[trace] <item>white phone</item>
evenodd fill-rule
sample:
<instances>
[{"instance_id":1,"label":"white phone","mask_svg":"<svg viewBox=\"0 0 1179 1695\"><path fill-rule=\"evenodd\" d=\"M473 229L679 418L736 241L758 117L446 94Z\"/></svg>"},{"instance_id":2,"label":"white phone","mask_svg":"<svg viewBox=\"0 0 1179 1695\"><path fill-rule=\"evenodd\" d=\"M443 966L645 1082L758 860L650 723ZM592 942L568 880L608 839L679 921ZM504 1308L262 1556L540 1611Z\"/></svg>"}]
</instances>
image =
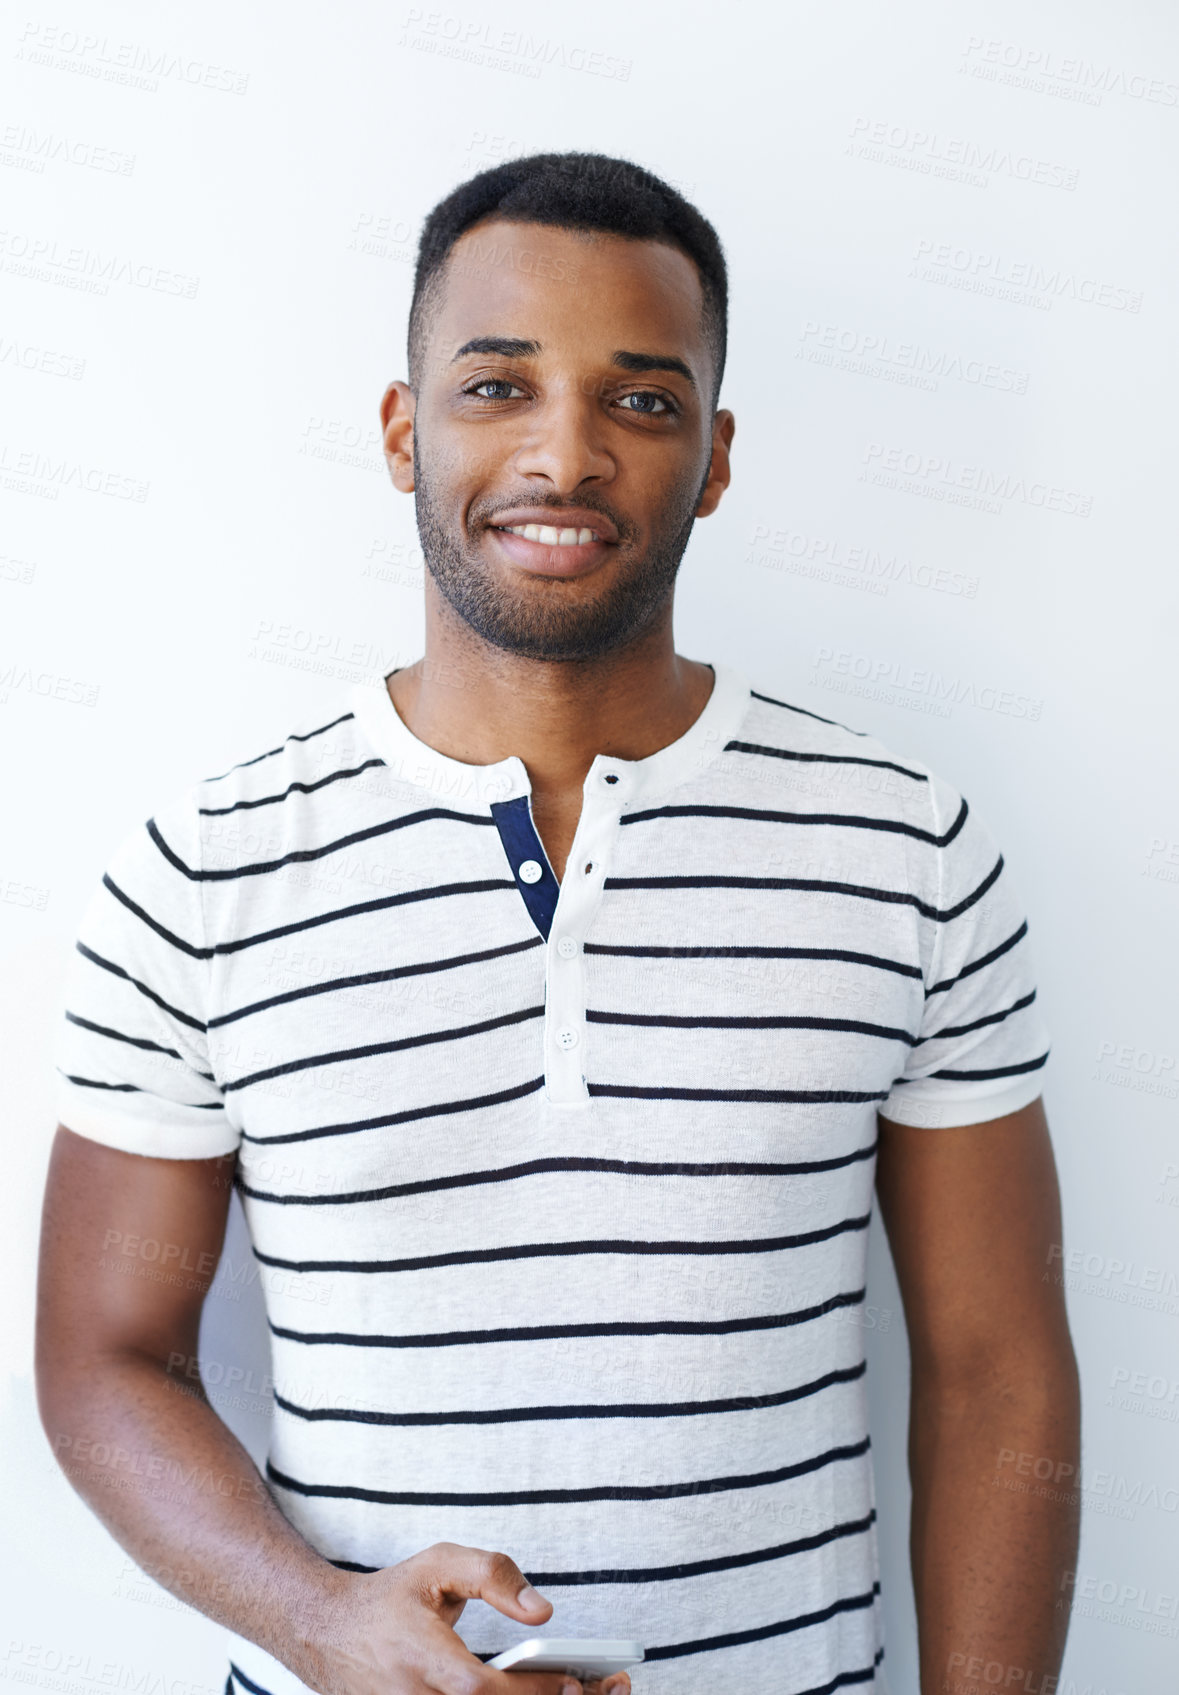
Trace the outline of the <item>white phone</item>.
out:
<instances>
[{"instance_id":1,"label":"white phone","mask_svg":"<svg viewBox=\"0 0 1179 1695\"><path fill-rule=\"evenodd\" d=\"M524 1639L486 1663L493 1669L512 1669L565 1672L583 1679L599 1679L644 1660L644 1649L638 1642L618 1639L560 1638L533 1636Z\"/></svg>"}]
</instances>

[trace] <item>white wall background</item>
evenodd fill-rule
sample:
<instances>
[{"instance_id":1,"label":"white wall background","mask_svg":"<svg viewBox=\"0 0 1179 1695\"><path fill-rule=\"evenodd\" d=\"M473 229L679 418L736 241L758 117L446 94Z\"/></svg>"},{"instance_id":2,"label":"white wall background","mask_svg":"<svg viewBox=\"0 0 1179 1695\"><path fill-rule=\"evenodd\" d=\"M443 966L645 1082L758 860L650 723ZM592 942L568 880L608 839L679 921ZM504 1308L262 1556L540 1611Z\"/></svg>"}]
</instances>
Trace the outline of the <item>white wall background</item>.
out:
<instances>
[{"instance_id":1,"label":"white wall background","mask_svg":"<svg viewBox=\"0 0 1179 1695\"><path fill-rule=\"evenodd\" d=\"M30 1373L38 1208L53 1125L49 1052L56 996L82 908L113 847L181 785L274 744L306 710L331 712L347 686L420 652L421 569L410 503L392 492L379 451L377 402L402 362L413 247L424 212L465 175L517 152L584 147L635 157L681 186L719 226L732 269L731 356L722 400L738 414L732 490L693 538L680 581L679 648L738 665L754 682L928 760L967 793L1000 839L1029 912L1054 1050L1045 1090L1066 1200L1064 1274L1085 1387L1084 1529L1063 1690L1153 1695L1176 1684L1179 1496L1179 1153L1173 957L1179 940L1179 803L1175 780L1175 182L1179 153L1179 22L1160 0L806 5L449 0L456 12L354 0L348 7L64 1L52 10L11 8L0 29L1 288L0 729L7 817L0 860L5 1117L6 1398L0 1416L9 1517L0 1678L47 1687L121 1688L205 1695L224 1681L220 1631L140 1575L58 1474L36 1419ZM892 1268L874 1226L871 1355L891 1690L917 1690L904 1475L907 1349ZM212 1394L258 1455L265 1445L266 1330L238 1217L204 1332Z\"/></svg>"}]
</instances>

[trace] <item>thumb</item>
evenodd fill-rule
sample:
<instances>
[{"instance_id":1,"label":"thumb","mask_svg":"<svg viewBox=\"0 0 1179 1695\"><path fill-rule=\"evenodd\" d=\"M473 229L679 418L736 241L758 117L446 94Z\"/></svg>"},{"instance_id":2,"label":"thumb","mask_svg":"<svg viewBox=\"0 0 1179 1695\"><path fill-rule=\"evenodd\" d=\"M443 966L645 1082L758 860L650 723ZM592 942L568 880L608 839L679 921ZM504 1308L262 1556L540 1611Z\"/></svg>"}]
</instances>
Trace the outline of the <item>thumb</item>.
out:
<instances>
[{"instance_id":1,"label":"thumb","mask_svg":"<svg viewBox=\"0 0 1179 1695\"><path fill-rule=\"evenodd\" d=\"M538 1589L534 1589L530 1583L525 1583L523 1588L517 1590L515 1598L516 1616L527 1620L533 1624L543 1624L553 1609L553 1603L545 1599ZM508 1608L501 1605L501 1611L507 1612ZM501 1603L493 1602L493 1606Z\"/></svg>"},{"instance_id":2,"label":"thumb","mask_svg":"<svg viewBox=\"0 0 1179 1695\"><path fill-rule=\"evenodd\" d=\"M520 1568L506 1553L446 1544L431 1549L423 1558L424 1574L430 1585L453 1597L479 1598L506 1615L531 1625L543 1623L552 1612L552 1604L529 1583Z\"/></svg>"}]
</instances>

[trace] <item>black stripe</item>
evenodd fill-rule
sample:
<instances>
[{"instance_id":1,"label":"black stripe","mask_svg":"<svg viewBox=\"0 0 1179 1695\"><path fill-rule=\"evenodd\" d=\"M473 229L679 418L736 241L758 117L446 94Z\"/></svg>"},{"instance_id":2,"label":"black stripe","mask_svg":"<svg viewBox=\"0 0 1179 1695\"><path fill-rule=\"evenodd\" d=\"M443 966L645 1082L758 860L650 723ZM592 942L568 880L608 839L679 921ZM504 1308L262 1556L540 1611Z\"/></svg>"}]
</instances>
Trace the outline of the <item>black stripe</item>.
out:
<instances>
[{"instance_id":1,"label":"black stripe","mask_svg":"<svg viewBox=\"0 0 1179 1695\"><path fill-rule=\"evenodd\" d=\"M281 802L295 792L309 794L338 781L356 776L369 769L386 765L383 759L374 757L355 767L339 770L311 783L293 782L282 792L252 800L240 800L227 807L219 808L197 808L200 814L206 816L222 816L239 810L252 809Z\"/></svg>"},{"instance_id":2,"label":"black stripe","mask_svg":"<svg viewBox=\"0 0 1179 1695\"><path fill-rule=\"evenodd\" d=\"M820 879L782 878L711 875L675 875L656 877L608 877L604 879L604 888L636 890L663 889L743 888L761 890L793 890L838 893L851 897L912 906L923 915L939 922L949 921L959 916L980 900L1000 875L1004 862L1001 854L996 865L979 886L954 907L942 910L930 905L908 891L886 890Z\"/></svg>"},{"instance_id":3,"label":"black stripe","mask_svg":"<svg viewBox=\"0 0 1179 1695\"><path fill-rule=\"evenodd\" d=\"M75 945L80 954L99 967L128 982L153 1003L174 1018L194 1029L203 1032L208 1028L205 1024L168 1003L147 985L134 977L122 967L97 954L79 940Z\"/></svg>"},{"instance_id":4,"label":"black stripe","mask_svg":"<svg viewBox=\"0 0 1179 1695\"><path fill-rule=\"evenodd\" d=\"M877 1669L883 1657L883 1649L880 1649L870 1666L840 1673L821 1686L812 1686L809 1690L791 1692L791 1695L835 1695L835 1691L856 1684L861 1684L874 1680Z\"/></svg>"},{"instance_id":5,"label":"black stripe","mask_svg":"<svg viewBox=\"0 0 1179 1695\"><path fill-rule=\"evenodd\" d=\"M349 918L430 900L454 896L510 890L515 891L515 882L509 879L483 879L476 881L444 884L375 899L275 927L270 930L216 945L209 951L215 955L229 955L247 948Z\"/></svg>"},{"instance_id":6,"label":"black stripe","mask_svg":"<svg viewBox=\"0 0 1179 1695\"><path fill-rule=\"evenodd\" d=\"M665 1086L645 1086L591 1083L586 1084L588 1094L619 1098L658 1100L679 1100L709 1102L729 1101L747 1103L854 1104L887 1099L890 1090L865 1092L842 1090L817 1090L707 1089Z\"/></svg>"},{"instance_id":7,"label":"black stripe","mask_svg":"<svg viewBox=\"0 0 1179 1695\"><path fill-rule=\"evenodd\" d=\"M147 1092L138 1086L128 1083L112 1083L70 1074L63 1071L58 1067L59 1074L72 1084L106 1091L134 1093ZM221 1101L207 1102L177 1102L169 1101L168 1104L186 1110L220 1110L222 1105Z\"/></svg>"},{"instance_id":8,"label":"black stripe","mask_svg":"<svg viewBox=\"0 0 1179 1695\"><path fill-rule=\"evenodd\" d=\"M975 905L989 890L999 878L1005 862L1001 853L994 866L978 886L955 906L935 914L939 921L950 921L961 915Z\"/></svg>"},{"instance_id":9,"label":"black stripe","mask_svg":"<svg viewBox=\"0 0 1179 1695\"><path fill-rule=\"evenodd\" d=\"M539 1571L530 1566L528 1576L534 1586L542 1588L669 1581L743 1568L814 1550L841 1539L866 1532L877 1519L876 1510L872 1509L864 1518L838 1524L821 1532L763 1549L672 1565L642 1568L612 1568L569 1571ZM331 1561L333 1565L347 1569L369 1572L379 1569L341 1561Z\"/></svg>"},{"instance_id":10,"label":"black stripe","mask_svg":"<svg viewBox=\"0 0 1179 1695\"><path fill-rule=\"evenodd\" d=\"M540 1406L436 1412L395 1413L333 1407L305 1408L274 1391L274 1401L282 1410L310 1422L334 1421L400 1427L414 1426L473 1425L579 1419L678 1417L767 1409L806 1399L828 1387L860 1379L866 1374L866 1361L862 1361L856 1366L832 1371L811 1382L784 1391L758 1396L743 1396L707 1401Z\"/></svg>"},{"instance_id":11,"label":"black stripe","mask_svg":"<svg viewBox=\"0 0 1179 1695\"><path fill-rule=\"evenodd\" d=\"M114 883L107 873L102 881L118 900L165 940L190 957L204 959L236 953L248 948L348 918L437 898L504 890L517 891L514 879L492 879L435 886L379 898L288 923L263 932L207 947L197 947L172 933L140 907Z\"/></svg>"},{"instance_id":12,"label":"black stripe","mask_svg":"<svg viewBox=\"0 0 1179 1695\"><path fill-rule=\"evenodd\" d=\"M774 810L727 805L685 804L664 806L622 815L620 823L624 825L661 818L694 817L732 818L774 823L844 827L903 834L939 847L946 845L959 826L952 826L950 832L940 837L927 830L898 820L873 818L859 815L783 812Z\"/></svg>"},{"instance_id":13,"label":"black stripe","mask_svg":"<svg viewBox=\"0 0 1179 1695\"><path fill-rule=\"evenodd\" d=\"M864 1518L838 1524L826 1530L763 1549L666 1566L645 1568L619 1568L572 1572L541 1572L529 1567L529 1580L537 1587L562 1587L606 1583L637 1583L676 1580L743 1568L813 1550L850 1536L865 1533L877 1519L873 1508Z\"/></svg>"},{"instance_id":14,"label":"black stripe","mask_svg":"<svg viewBox=\"0 0 1179 1695\"><path fill-rule=\"evenodd\" d=\"M784 709L845 730L850 734L865 738L869 732L855 730L837 721L826 718L809 709L805 709L769 696L751 688L750 693L752 697Z\"/></svg>"},{"instance_id":15,"label":"black stripe","mask_svg":"<svg viewBox=\"0 0 1179 1695\"><path fill-rule=\"evenodd\" d=\"M1025 1008L1036 1000L1037 991L1033 988L1030 992L1007 1008L981 1017L967 1024L956 1026L948 1026L929 1036L921 1038L917 1045L931 1041L960 1036L988 1026L1003 1022L1014 1013Z\"/></svg>"},{"instance_id":16,"label":"black stripe","mask_svg":"<svg viewBox=\"0 0 1179 1695\"><path fill-rule=\"evenodd\" d=\"M284 1204L338 1204L401 1198L418 1194L498 1182L515 1181L539 1174L591 1171L635 1177L687 1176L691 1177L756 1176L792 1177L832 1171L874 1157L878 1147L878 1136L872 1142L849 1153L818 1160L783 1163L751 1162L635 1162L618 1159L550 1156L508 1166L384 1186L376 1189L314 1196L276 1194L255 1189L242 1182L242 1191L253 1198Z\"/></svg>"},{"instance_id":17,"label":"black stripe","mask_svg":"<svg viewBox=\"0 0 1179 1695\"><path fill-rule=\"evenodd\" d=\"M282 1063L221 1085L223 1092L236 1091L270 1079L317 1067L378 1056L429 1045L448 1042L483 1034L544 1016L545 1009L542 1005L508 1013L470 1025L422 1033L381 1043L371 1044L351 1049L331 1051Z\"/></svg>"},{"instance_id":18,"label":"black stripe","mask_svg":"<svg viewBox=\"0 0 1179 1695\"><path fill-rule=\"evenodd\" d=\"M918 781L929 781L925 776L889 760L798 751L777 748L766 745L736 740L726 743L725 751L804 762L865 766L892 770Z\"/></svg>"},{"instance_id":19,"label":"black stripe","mask_svg":"<svg viewBox=\"0 0 1179 1695\"><path fill-rule=\"evenodd\" d=\"M359 1121L336 1124L272 1136L253 1136L243 1131L242 1140L262 1146L284 1144L384 1127L506 1103L536 1092L545 1085L543 1076L506 1089L480 1096L434 1104ZM259 1194L259 1198L279 1198ZM256 1193L246 1188L245 1193Z\"/></svg>"},{"instance_id":20,"label":"black stripe","mask_svg":"<svg viewBox=\"0 0 1179 1695\"><path fill-rule=\"evenodd\" d=\"M825 1608L773 1624L696 1639L692 1641L646 1650L645 1661L668 1659L740 1645L789 1633L826 1622L839 1614L872 1606L880 1588L878 1581L866 1594L835 1601ZM822 1691L839 1687L843 1683L867 1681L876 1672L874 1667L855 1672L845 1673L819 1691L805 1692L805 1695L822 1695Z\"/></svg>"},{"instance_id":21,"label":"black stripe","mask_svg":"<svg viewBox=\"0 0 1179 1695\"><path fill-rule=\"evenodd\" d=\"M656 1240L613 1238L514 1244L492 1248L452 1250L444 1253L374 1261L340 1260L304 1261L279 1258L254 1250L259 1261L267 1265L307 1273L334 1271L379 1274L544 1257L560 1257L596 1254L673 1255L722 1255L784 1251L817 1244L846 1233L864 1230L869 1227L870 1213L805 1232L768 1238L713 1239L705 1241Z\"/></svg>"},{"instance_id":22,"label":"black stripe","mask_svg":"<svg viewBox=\"0 0 1179 1695\"><path fill-rule=\"evenodd\" d=\"M836 1690L855 1684L865 1683L874 1679L876 1671L883 1656L883 1649L875 1657L872 1665L839 1674L821 1686L814 1686L809 1690L797 1692L797 1695L833 1695Z\"/></svg>"},{"instance_id":23,"label":"black stripe","mask_svg":"<svg viewBox=\"0 0 1179 1695\"><path fill-rule=\"evenodd\" d=\"M950 1080L988 1080L1024 1074L1037 1070L1044 1066L1049 1056L1047 1051L1043 1054L1026 1062L986 1069L949 1069L934 1071L930 1076Z\"/></svg>"},{"instance_id":24,"label":"black stripe","mask_svg":"<svg viewBox=\"0 0 1179 1695\"><path fill-rule=\"evenodd\" d=\"M858 1305L865 1299L865 1288L829 1297L824 1303L786 1313L719 1320L600 1321L558 1325L501 1327L494 1329L429 1333L404 1336L334 1332L302 1332L269 1323L272 1334L309 1345L334 1345L399 1349L610 1336L724 1335L785 1328L817 1319L836 1309Z\"/></svg>"},{"instance_id":25,"label":"black stripe","mask_svg":"<svg viewBox=\"0 0 1179 1695\"><path fill-rule=\"evenodd\" d=\"M771 1029L796 1029L823 1030L865 1034L915 1045L919 1038L901 1029L877 1025L861 1021L800 1015L732 1016L634 1014L587 1010L584 1015L587 1021L610 1024L678 1028Z\"/></svg>"},{"instance_id":26,"label":"black stripe","mask_svg":"<svg viewBox=\"0 0 1179 1695\"><path fill-rule=\"evenodd\" d=\"M207 959L213 957L215 949L206 947L198 947L177 936L153 918L116 884L108 873L104 873L102 883L115 898L159 936L190 957L198 959Z\"/></svg>"},{"instance_id":27,"label":"black stripe","mask_svg":"<svg viewBox=\"0 0 1179 1695\"><path fill-rule=\"evenodd\" d=\"M70 1074L63 1071L59 1073L74 1085L113 1092L145 1092L138 1086L128 1083L117 1083L95 1080L81 1076Z\"/></svg>"},{"instance_id":28,"label":"black stripe","mask_svg":"<svg viewBox=\"0 0 1179 1695\"><path fill-rule=\"evenodd\" d=\"M210 1020L209 1028L222 1026L257 1012L300 999L347 988L365 986L413 976L432 973L502 957L543 945L542 938L537 934L524 940L480 951L335 979L290 990L220 1015Z\"/></svg>"},{"instance_id":29,"label":"black stripe","mask_svg":"<svg viewBox=\"0 0 1179 1695\"><path fill-rule=\"evenodd\" d=\"M283 744L249 760L237 763L221 775L204 780L210 782L224 780L234 771L248 768L283 752L286 745L291 742L304 743L353 718L354 714L349 710L330 722L303 734L293 733L286 738Z\"/></svg>"},{"instance_id":30,"label":"black stripe","mask_svg":"<svg viewBox=\"0 0 1179 1695\"><path fill-rule=\"evenodd\" d=\"M145 827L166 861L191 881L223 881L270 873L289 865L315 861L355 844L424 822L442 819L495 828L493 818L459 812L447 808L431 807L365 828L315 848L295 850L275 860L256 862L239 867L215 870L190 868L164 840L153 817Z\"/></svg>"},{"instance_id":31,"label":"black stripe","mask_svg":"<svg viewBox=\"0 0 1179 1695\"><path fill-rule=\"evenodd\" d=\"M877 956L847 950L793 947L706 945L664 946L611 945L586 941L583 945L583 953L628 957L676 958L732 958L803 959L841 961L869 966L920 979L922 975L921 965L911 965Z\"/></svg>"},{"instance_id":32,"label":"black stripe","mask_svg":"<svg viewBox=\"0 0 1179 1695\"><path fill-rule=\"evenodd\" d=\"M250 1692L250 1695L270 1695L270 1692L244 1674L232 1660L229 1663L232 1677L242 1684L243 1688Z\"/></svg>"},{"instance_id":33,"label":"black stripe","mask_svg":"<svg viewBox=\"0 0 1179 1695\"><path fill-rule=\"evenodd\" d=\"M72 1012L67 1009L64 1015L67 1021L98 1034L111 1038L147 1051L157 1052L181 1060L179 1051L147 1039L130 1036L112 1028L100 1025ZM211 1074L202 1072L197 1074L213 1080Z\"/></svg>"},{"instance_id":34,"label":"black stripe","mask_svg":"<svg viewBox=\"0 0 1179 1695\"><path fill-rule=\"evenodd\" d=\"M749 1488L764 1487L812 1473L838 1461L857 1458L869 1451L869 1437L857 1443L838 1446L811 1458L769 1471L661 1485L611 1485L573 1489L467 1492L386 1491L357 1486L330 1484L314 1484L292 1478L267 1461L266 1475L284 1489L309 1497L362 1500L385 1505L501 1506L635 1500L664 1500Z\"/></svg>"},{"instance_id":35,"label":"black stripe","mask_svg":"<svg viewBox=\"0 0 1179 1695\"><path fill-rule=\"evenodd\" d=\"M964 967L954 978L944 980L926 990L926 996L947 990L960 980L984 968L1010 950L1027 934L1028 926L1025 920L1012 935L985 955Z\"/></svg>"}]
</instances>

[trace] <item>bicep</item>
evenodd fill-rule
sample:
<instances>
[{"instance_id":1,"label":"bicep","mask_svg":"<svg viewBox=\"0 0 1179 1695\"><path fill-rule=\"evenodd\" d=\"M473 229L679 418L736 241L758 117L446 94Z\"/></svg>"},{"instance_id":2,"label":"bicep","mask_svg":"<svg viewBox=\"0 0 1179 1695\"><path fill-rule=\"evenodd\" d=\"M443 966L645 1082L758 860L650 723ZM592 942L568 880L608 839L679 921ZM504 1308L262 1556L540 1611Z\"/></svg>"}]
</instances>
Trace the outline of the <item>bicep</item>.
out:
<instances>
[{"instance_id":1,"label":"bicep","mask_svg":"<svg viewBox=\"0 0 1179 1695\"><path fill-rule=\"evenodd\" d=\"M982 1123L943 1129L919 1128L881 1118L876 1187L903 1298L914 1370L972 1378L993 1362L1019 1355L1043 1357L1045 1350L1071 1349L1059 1278L1061 1226L1058 1180L1041 1098L1015 1112Z\"/></svg>"},{"instance_id":2,"label":"bicep","mask_svg":"<svg viewBox=\"0 0 1179 1695\"><path fill-rule=\"evenodd\" d=\"M216 1268L224 1238L236 1154L204 1159L165 1159L126 1152L74 1133L62 1124L52 1147L43 1209L37 1308L37 1378L41 1389L104 1353L131 1351L164 1360L177 1349L195 1353L201 1307Z\"/></svg>"}]
</instances>

